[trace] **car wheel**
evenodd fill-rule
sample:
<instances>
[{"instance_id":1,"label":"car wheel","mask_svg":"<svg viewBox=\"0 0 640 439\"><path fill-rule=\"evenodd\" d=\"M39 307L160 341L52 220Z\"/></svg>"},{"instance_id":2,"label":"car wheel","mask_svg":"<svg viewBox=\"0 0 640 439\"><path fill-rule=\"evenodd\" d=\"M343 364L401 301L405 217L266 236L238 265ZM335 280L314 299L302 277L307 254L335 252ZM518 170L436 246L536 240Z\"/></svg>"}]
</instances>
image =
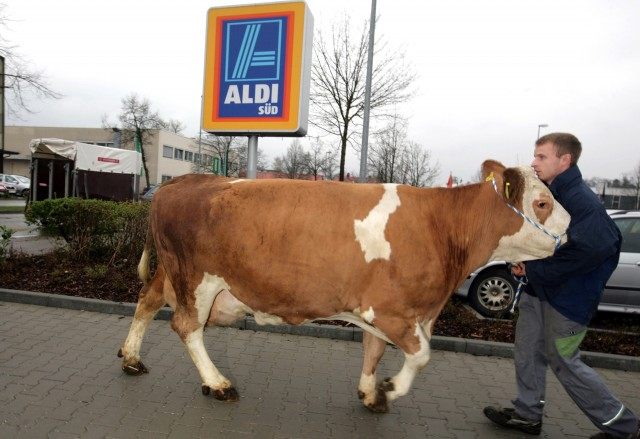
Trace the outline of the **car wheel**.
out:
<instances>
[{"instance_id":1,"label":"car wheel","mask_svg":"<svg viewBox=\"0 0 640 439\"><path fill-rule=\"evenodd\" d=\"M513 302L517 288L517 284L507 268L491 268L480 273L474 281L469 291L469 301L471 306L482 315L486 317L499 317L508 312Z\"/></svg>"}]
</instances>

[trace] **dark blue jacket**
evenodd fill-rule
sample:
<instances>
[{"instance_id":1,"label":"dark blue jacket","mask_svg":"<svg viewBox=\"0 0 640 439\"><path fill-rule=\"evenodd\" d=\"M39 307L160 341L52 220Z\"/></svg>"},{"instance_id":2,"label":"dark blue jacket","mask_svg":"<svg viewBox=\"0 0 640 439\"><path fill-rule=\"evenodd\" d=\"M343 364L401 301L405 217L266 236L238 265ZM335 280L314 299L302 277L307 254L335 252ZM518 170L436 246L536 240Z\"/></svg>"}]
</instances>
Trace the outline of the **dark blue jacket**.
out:
<instances>
[{"instance_id":1,"label":"dark blue jacket","mask_svg":"<svg viewBox=\"0 0 640 439\"><path fill-rule=\"evenodd\" d=\"M527 262L526 269L529 285L541 300L545 300L564 316L573 321L587 325L595 313L606 283L617 266L622 238L619 230L608 214L595 193L583 182L581 173L577 166L572 166L555 178L549 186L553 195L572 217L567 232L567 241L551 257Z\"/></svg>"}]
</instances>

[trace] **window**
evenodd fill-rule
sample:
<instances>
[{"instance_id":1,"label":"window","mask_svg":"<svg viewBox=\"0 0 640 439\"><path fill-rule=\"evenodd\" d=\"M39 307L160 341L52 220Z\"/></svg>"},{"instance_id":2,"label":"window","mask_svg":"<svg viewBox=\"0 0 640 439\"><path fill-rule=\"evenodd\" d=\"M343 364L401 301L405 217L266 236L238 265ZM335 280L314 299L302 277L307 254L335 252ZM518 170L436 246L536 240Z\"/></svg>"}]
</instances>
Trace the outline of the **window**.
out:
<instances>
[{"instance_id":1,"label":"window","mask_svg":"<svg viewBox=\"0 0 640 439\"><path fill-rule=\"evenodd\" d=\"M615 220L616 224L620 230L623 238L621 252L640 253L640 218L621 218Z\"/></svg>"},{"instance_id":2,"label":"window","mask_svg":"<svg viewBox=\"0 0 640 439\"><path fill-rule=\"evenodd\" d=\"M200 162L201 156L202 155L198 153L194 153L194 163L199 164Z\"/></svg>"},{"instance_id":3,"label":"window","mask_svg":"<svg viewBox=\"0 0 640 439\"><path fill-rule=\"evenodd\" d=\"M189 151L185 151L185 155L184 160L186 161L193 162L193 158L194 156L193 152Z\"/></svg>"},{"instance_id":4,"label":"window","mask_svg":"<svg viewBox=\"0 0 640 439\"><path fill-rule=\"evenodd\" d=\"M173 158L173 147L165 145L163 147L163 157L168 158Z\"/></svg>"},{"instance_id":5,"label":"window","mask_svg":"<svg viewBox=\"0 0 640 439\"><path fill-rule=\"evenodd\" d=\"M184 158L184 150L176 148L175 147L174 154L174 159L179 160L183 160Z\"/></svg>"},{"instance_id":6,"label":"window","mask_svg":"<svg viewBox=\"0 0 640 439\"><path fill-rule=\"evenodd\" d=\"M161 178L161 182L164 182L169 180L173 177L169 175L162 175Z\"/></svg>"},{"instance_id":7,"label":"window","mask_svg":"<svg viewBox=\"0 0 640 439\"><path fill-rule=\"evenodd\" d=\"M90 144L99 146L112 147L112 148L115 146L114 142L106 142L88 141L79 141L82 143Z\"/></svg>"}]
</instances>

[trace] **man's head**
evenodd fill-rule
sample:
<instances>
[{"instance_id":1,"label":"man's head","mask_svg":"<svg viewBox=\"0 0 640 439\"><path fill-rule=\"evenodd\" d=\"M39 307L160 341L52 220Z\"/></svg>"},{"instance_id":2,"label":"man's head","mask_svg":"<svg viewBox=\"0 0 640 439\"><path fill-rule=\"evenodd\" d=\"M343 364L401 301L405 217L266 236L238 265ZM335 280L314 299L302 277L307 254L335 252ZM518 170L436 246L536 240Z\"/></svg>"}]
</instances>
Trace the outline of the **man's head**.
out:
<instances>
[{"instance_id":1,"label":"man's head","mask_svg":"<svg viewBox=\"0 0 640 439\"><path fill-rule=\"evenodd\" d=\"M574 135L566 133L552 133L539 138L536 142L534 154L534 159L531 165L540 179L546 183L549 184L560 174L572 166L576 165L582 150L580 141Z\"/></svg>"}]
</instances>

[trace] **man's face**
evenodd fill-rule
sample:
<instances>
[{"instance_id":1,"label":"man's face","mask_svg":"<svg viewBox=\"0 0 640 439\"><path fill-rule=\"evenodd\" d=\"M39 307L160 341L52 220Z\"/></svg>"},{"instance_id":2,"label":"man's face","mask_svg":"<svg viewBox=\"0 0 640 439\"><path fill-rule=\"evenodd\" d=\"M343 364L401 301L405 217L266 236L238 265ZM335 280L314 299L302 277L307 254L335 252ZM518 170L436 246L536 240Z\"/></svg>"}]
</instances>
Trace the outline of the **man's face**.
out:
<instances>
[{"instance_id":1,"label":"man's face","mask_svg":"<svg viewBox=\"0 0 640 439\"><path fill-rule=\"evenodd\" d=\"M570 167L571 158L570 154L564 154L558 158L555 145L551 142L547 142L535 147L534 158L531 165L539 179L548 184L550 184L556 176L563 172Z\"/></svg>"}]
</instances>

